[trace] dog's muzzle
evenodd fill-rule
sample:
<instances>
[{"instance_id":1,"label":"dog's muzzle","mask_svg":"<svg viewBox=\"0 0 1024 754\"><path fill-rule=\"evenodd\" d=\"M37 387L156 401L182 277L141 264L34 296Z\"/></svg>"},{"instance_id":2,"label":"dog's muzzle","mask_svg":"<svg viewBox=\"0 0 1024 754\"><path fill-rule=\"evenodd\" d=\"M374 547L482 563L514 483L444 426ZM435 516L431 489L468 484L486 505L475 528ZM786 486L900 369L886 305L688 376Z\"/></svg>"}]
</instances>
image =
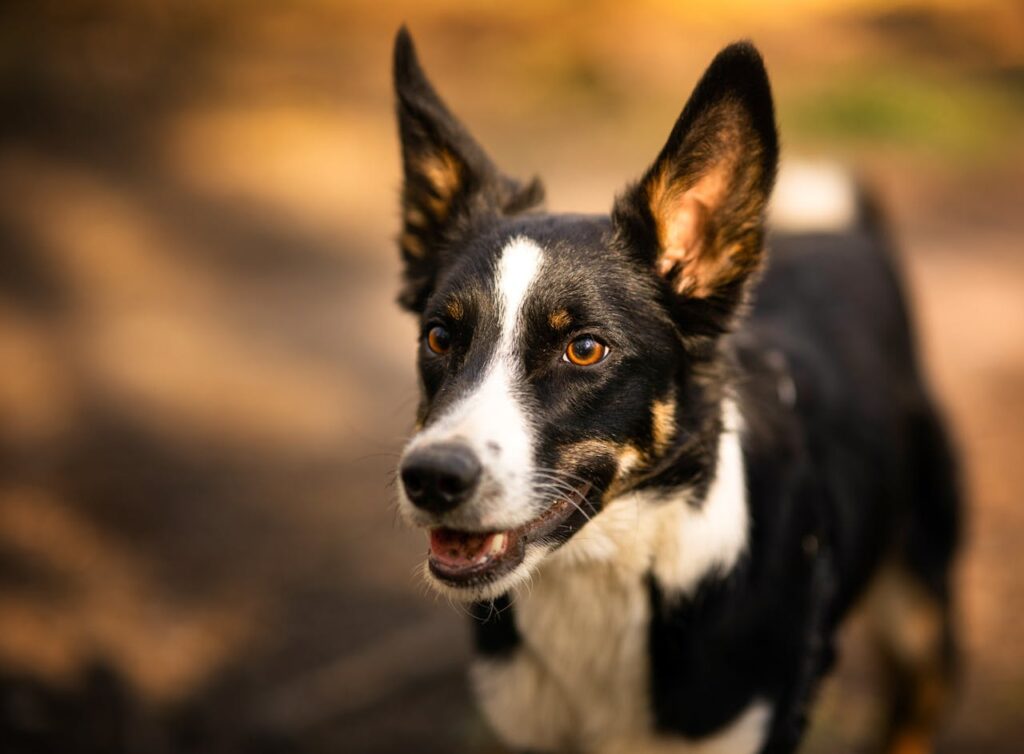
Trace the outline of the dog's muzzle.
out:
<instances>
[{"instance_id":1,"label":"dog's muzzle","mask_svg":"<svg viewBox=\"0 0 1024 754\"><path fill-rule=\"evenodd\" d=\"M432 444L415 450L403 460L400 471L403 486L410 502L417 507L432 514L442 514L453 510L470 498L478 486L482 471L481 464L475 453L465 444L448 442Z\"/></svg>"}]
</instances>

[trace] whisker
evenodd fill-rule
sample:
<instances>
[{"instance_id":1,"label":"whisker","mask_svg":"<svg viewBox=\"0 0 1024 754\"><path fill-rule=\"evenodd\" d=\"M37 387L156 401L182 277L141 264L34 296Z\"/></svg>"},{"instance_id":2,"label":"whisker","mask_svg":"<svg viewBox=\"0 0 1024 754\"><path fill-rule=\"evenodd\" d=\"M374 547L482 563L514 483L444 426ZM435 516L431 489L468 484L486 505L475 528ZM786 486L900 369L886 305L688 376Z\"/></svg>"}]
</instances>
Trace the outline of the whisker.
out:
<instances>
[{"instance_id":1,"label":"whisker","mask_svg":"<svg viewBox=\"0 0 1024 754\"><path fill-rule=\"evenodd\" d=\"M573 479L579 482L590 483L590 480L569 471L546 467L539 467L533 471L536 473L554 475L563 478Z\"/></svg>"},{"instance_id":2,"label":"whisker","mask_svg":"<svg viewBox=\"0 0 1024 754\"><path fill-rule=\"evenodd\" d=\"M566 479L573 478L590 485L591 489L588 493L596 492L600 495L604 490L600 486L594 485L584 478L570 472L541 467L534 471L534 476L539 482L535 488L539 490L556 490L561 492L567 497L569 502L589 521L593 518L576 502L576 498L581 498L591 510L596 508L587 494L582 494L576 486L569 483Z\"/></svg>"},{"instance_id":3,"label":"whisker","mask_svg":"<svg viewBox=\"0 0 1024 754\"><path fill-rule=\"evenodd\" d=\"M589 480L570 472L563 471L541 467L534 471L534 475L542 479L552 479L560 481L564 481L572 479L582 483L590 484L593 489L600 493L604 493L604 488L594 484Z\"/></svg>"},{"instance_id":4,"label":"whisker","mask_svg":"<svg viewBox=\"0 0 1024 754\"><path fill-rule=\"evenodd\" d=\"M570 497L580 497L589 502L587 495L582 493L580 489L561 481L555 480L548 480L532 484L533 489L537 490L556 491Z\"/></svg>"},{"instance_id":5,"label":"whisker","mask_svg":"<svg viewBox=\"0 0 1024 754\"><path fill-rule=\"evenodd\" d=\"M590 514L576 501L575 497L581 497L589 507L593 508L593 504L584 496L579 494L578 490L574 488L564 489L552 485L548 486L541 485L534 488L535 493L547 491L558 493L562 498L583 515L587 521L593 520Z\"/></svg>"},{"instance_id":6,"label":"whisker","mask_svg":"<svg viewBox=\"0 0 1024 754\"><path fill-rule=\"evenodd\" d=\"M577 495L578 491L574 488L557 482L546 482L534 485L532 489L536 492L555 492L569 496Z\"/></svg>"},{"instance_id":7,"label":"whisker","mask_svg":"<svg viewBox=\"0 0 1024 754\"><path fill-rule=\"evenodd\" d=\"M535 488L559 489L565 492L577 492L578 488L563 481L551 479L549 480L538 480L531 486Z\"/></svg>"}]
</instances>

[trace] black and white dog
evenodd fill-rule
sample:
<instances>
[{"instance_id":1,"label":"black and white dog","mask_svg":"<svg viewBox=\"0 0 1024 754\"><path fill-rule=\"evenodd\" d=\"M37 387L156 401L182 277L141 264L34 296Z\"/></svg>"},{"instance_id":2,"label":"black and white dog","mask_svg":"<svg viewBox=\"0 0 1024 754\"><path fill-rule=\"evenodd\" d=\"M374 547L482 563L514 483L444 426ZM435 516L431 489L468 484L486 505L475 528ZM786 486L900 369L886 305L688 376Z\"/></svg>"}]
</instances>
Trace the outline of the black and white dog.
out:
<instances>
[{"instance_id":1,"label":"black and white dog","mask_svg":"<svg viewBox=\"0 0 1024 754\"><path fill-rule=\"evenodd\" d=\"M404 170L401 303L420 319L419 367L422 390L416 433L400 458L399 506L405 519L429 532L426 578L444 594L472 604L477 650L470 677L485 715L503 742L517 752L792 752L799 744L817 684L832 664L834 632L856 601L871 604L893 684L886 748L906 754L929 751L953 670L949 569L957 543L958 507L953 459L918 365L900 285L884 235L863 195L849 194L845 220L829 229L771 235L771 264L765 264L766 208L775 179L779 151L769 82L759 53L747 42L729 46L712 61L651 167L615 200L610 216L546 214L540 182L521 183L503 175L442 102L427 80L404 28L395 41L394 74Z\"/></svg>"}]
</instances>

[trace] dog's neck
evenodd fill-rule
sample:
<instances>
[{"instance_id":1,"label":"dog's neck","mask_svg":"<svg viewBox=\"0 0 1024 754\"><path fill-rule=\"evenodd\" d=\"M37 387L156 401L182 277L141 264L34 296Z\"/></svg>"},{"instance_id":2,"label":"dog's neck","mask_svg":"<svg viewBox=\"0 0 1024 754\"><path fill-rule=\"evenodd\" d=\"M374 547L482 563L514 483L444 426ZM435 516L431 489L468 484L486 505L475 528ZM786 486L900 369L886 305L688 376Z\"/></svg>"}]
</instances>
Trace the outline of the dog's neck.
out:
<instances>
[{"instance_id":1,"label":"dog's neck","mask_svg":"<svg viewBox=\"0 0 1024 754\"><path fill-rule=\"evenodd\" d=\"M730 399L721 404L722 431L719 436L713 476L702 497L693 485L669 493L648 489L619 495L575 536L540 565L529 583L516 587L510 595L520 651L501 658L479 657L473 668L473 683L486 715L505 740L526 749L628 751L653 750L651 709L645 702L651 682L647 638L653 611L648 581L653 577L663 600L686 600L707 577L732 572L747 548L749 519L740 435L742 423L736 404ZM700 751L751 751L754 747L747 739L762 734L767 713L763 705L754 705L731 727Z\"/></svg>"},{"instance_id":2,"label":"dog's neck","mask_svg":"<svg viewBox=\"0 0 1024 754\"><path fill-rule=\"evenodd\" d=\"M693 487L682 487L672 491L648 489L629 492L614 499L566 545L551 555L538 574L539 578L557 578L559 570L583 568L611 569L628 580L650 572L667 595L683 597L691 594L707 575L729 573L744 554L748 545L749 522L744 462L741 440L743 421L736 401L728 397L721 404L722 430L719 435L714 473L702 498Z\"/></svg>"}]
</instances>

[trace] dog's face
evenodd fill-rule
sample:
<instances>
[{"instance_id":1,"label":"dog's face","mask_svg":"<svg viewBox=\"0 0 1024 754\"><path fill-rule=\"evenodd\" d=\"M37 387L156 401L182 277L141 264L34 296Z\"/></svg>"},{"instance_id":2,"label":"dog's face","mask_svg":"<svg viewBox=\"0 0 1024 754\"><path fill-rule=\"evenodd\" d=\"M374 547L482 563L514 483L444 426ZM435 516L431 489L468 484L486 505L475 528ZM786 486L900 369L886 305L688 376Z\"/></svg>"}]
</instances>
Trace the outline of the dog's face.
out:
<instances>
[{"instance_id":1,"label":"dog's face","mask_svg":"<svg viewBox=\"0 0 1024 754\"><path fill-rule=\"evenodd\" d=\"M730 47L718 56L695 91L659 156L641 179L617 200L610 216L549 215L536 211L543 193L537 180L524 185L502 175L439 99L422 72L404 29L395 43L395 79L404 168L402 252L406 267L401 303L420 317L419 367L422 391L417 430L400 461L399 504L405 519L429 531L427 571L434 585L464 600L496 597L527 577L548 554L571 538L623 491L643 486L698 486L707 481L719 420L718 338L729 328L763 253L762 216L775 171L777 148L770 92L760 57L747 44Z\"/></svg>"}]
</instances>

